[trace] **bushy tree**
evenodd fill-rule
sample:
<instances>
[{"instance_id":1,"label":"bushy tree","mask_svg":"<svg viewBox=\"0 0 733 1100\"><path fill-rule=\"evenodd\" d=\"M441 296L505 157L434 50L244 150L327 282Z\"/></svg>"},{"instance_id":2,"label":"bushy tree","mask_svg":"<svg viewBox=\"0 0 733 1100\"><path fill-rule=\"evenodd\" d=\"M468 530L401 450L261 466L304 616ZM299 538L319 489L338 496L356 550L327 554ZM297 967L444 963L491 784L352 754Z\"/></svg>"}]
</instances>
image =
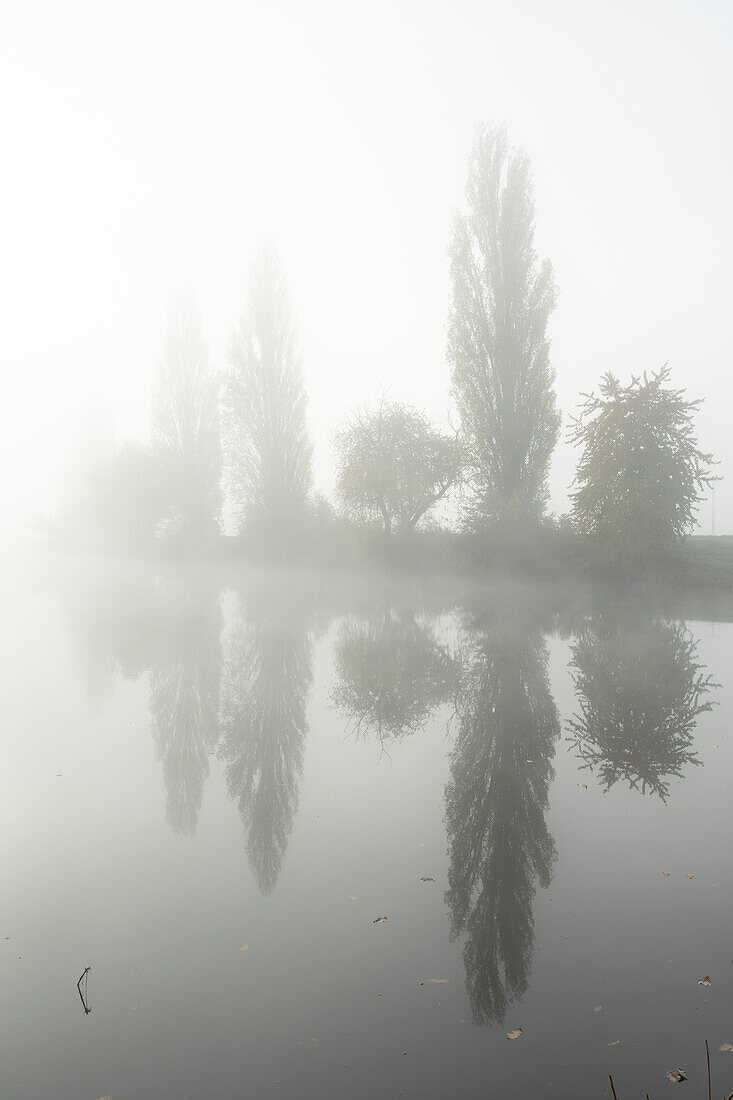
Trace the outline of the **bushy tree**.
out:
<instances>
[{"instance_id":1,"label":"bushy tree","mask_svg":"<svg viewBox=\"0 0 733 1100\"><path fill-rule=\"evenodd\" d=\"M221 486L222 468L219 409L219 378L209 367L200 314L193 289L181 288L171 297L164 357L160 369L153 410L153 435L168 472L173 521L195 539L214 533L217 529L222 500Z\"/></svg>"},{"instance_id":2,"label":"bushy tree","mask_svg":"<svg viewBox=\"0 0 733 1100\"><path fill-rule=\"evenodd\" d=\"M418 411L399 403L390 402L383 398L374 409L354 416L350 424L336 435L337 469L336 489L339 500L351 516L362 521L380 521L387 535L397 526L402 532L414 529L419 522L447 493L459 476L461 464L459 447L455 437L442 434Z\"/></svg>"},{"instance_id":3,"label":"bushy tree","mask_svg":"<svg viewBox=\"0 0 733 1100\"><path fill-rule=\"evenodd\" d=\"M699 716L712 709L715 700L705 698L717 687L698 659L697 644L688 629L679 622L610 612L596 616L583 625L573 646L571 666L579 709L567 725L570 738L587 768L597 774L606 790L622 779L632 788L657 794L664 802L668 798L670 777L681 777L686 766L700 763L693 740Z\"/></svg>"},{"instance_id":4,"label":"bushy tree","mask_svg":"<svg viewBox=\"0 0 733 1100\"><path fill-rule=\"evenodd\" d=\"M312 450L306 430L306 401L295 322L289 290L275 246L268 242L259 247L251 266L248 297L231 344L230 369L225 390L225 436L228 477L233 503L240 525L248 521L263 524L272 531L292 524L304 507L311 487Z\"/></svg>"},{"instance_id":5,"label":"bushy tree","mask_svg":"<svg viewBox=\"0 0 733 1100\"><path fill-rule=\"evenodd\" d=\"M547 482L550 459L558 438L560 419L556 406L546 329L556 298L550 262L538 263L534 245L535 210L529 160L524 153L510 145L505 127L479 125L476 131L466 185L466 212L456 215L450 248L452 295L449 319L448 355L453 367L453 387L465 435L475 491L471 519L475 526L533 520L541 516L548 496Z\"/></svg>"},{"instance_id":6,"label":"bushy tree","mask_svg":"<svg viewBox=\"0 0 733 1100\"><path fill-rule=\"evenodd\" d=\"M611 373L604 374L597 394L586 395L578 417L572 421L569 441L582 448L572 495L574 519L579 530L593 539L603 559L620 568L633 567L652 551L664 548L693 527L696 508L702 497L702 489L715 480L709 471L714 458L698 449L693 418L702 401L687 401L684 391L670 386L670 368L666 365L650 376L634 377L626 387Z\"/></svg>"}]
</instances>

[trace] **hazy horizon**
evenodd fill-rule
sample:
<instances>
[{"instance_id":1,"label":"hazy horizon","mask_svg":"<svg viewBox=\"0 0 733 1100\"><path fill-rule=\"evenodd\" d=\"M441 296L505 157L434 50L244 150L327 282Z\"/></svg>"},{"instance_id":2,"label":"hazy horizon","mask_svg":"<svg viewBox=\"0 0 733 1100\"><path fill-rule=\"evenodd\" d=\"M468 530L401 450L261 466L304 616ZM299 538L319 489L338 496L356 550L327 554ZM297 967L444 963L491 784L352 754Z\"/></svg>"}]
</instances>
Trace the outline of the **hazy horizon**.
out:
<instances>
[{"instance_id":1,"label":"hazy horizon","mask_svg":"<svg viewBox=\"0 0 733 1100\"><path fill-rule=\"evenodd\" d=\"M728 72L733 14L723 3L474 4L126 4L13 5L0 22L0 87L6 107L0 123L6 166L0 185L3 231L0 270L0 351L11 390L2 410L4 532L54 507L76 461L99 438L147 437L150 388L162 350L168 295L181 282L196 285L214 366L226 366L227 345L243 300L252 248L264 233L279 244L299 320L317 489L331 495L331 436L353 408L369 403L383 389L445 423L452 411L445 333L449 299L448 241L454 207L461 205L473 129L477 120L505 121L512 141L526 149L534 167L538 253L552 261L560 298L549 328L563 433L552 464L550 509L565 512L576 455L564 440L569 413L608 369L624 378L670 363L675 383L705 402L697 420L700 445L717 459L716 533L733 534L732 446L726 429L728 342L726 337L727 261L733 240L730 206L733 160L725 135L733 97ZM700 509L700 532L711 533L709 502Z\"/></svg>"}]
</instances>

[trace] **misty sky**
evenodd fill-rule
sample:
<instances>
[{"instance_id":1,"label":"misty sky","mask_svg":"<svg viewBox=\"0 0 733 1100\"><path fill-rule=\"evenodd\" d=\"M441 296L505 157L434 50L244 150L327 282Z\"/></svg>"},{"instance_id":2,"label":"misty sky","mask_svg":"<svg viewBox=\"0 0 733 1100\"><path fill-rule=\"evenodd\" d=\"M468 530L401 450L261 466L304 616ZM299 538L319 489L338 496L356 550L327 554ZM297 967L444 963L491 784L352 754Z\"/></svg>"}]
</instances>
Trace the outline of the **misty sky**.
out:
<instances>
[{"instance_id":1,"label":"misty sky","mask_svg":"<svg viewBox=\"0 0 733 1100\"><path fill-rule=\"evenodd\" d=\"M0 12L0 360L5 384L0 409L2 526L52 506L77 458L106 435L146 437L150 383L160 354L168 294L181 281L197 286L214 363L224 366L229 336L241 304L253 244L265 232L279 243L299 314L319 489L331 490L330 436L351 408L372 400L382 388L445 421L452 411L444 341L449 289L446 250L453 207L461 201L473 129L476 120L506 121L513 141L526 147L535 167L538 251L552 260L561 297L549 331L563 420L606 369L627 377L670 361L675 382L707 400L699 419L700 442L719 457L724 481L716 490L716 532L733 533L733 433L731 429L730 255L733 250L733 156L731 152L733 4L726 2L433 2L149 2L38 3L9 0ZM553 463L552 508L563 511L576 454L563 442ZM702 531L710 532L710 506L701 509Z\"/></svg>"}]
</instances>

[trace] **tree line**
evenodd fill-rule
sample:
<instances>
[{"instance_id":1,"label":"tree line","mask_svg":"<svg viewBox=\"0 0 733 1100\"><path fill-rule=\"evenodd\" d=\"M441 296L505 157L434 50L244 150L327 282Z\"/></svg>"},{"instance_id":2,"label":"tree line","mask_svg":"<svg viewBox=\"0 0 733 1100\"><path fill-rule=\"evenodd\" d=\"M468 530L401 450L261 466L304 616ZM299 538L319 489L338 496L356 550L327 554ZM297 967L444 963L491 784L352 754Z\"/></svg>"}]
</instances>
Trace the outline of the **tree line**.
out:
<instances>
[{"instance_id":1,"label":"tree line","mask_svg":"<svg viewBox=\"0 0 733 1100\"><path fill-rule=\"evenodd\" d=\"M381 395L371 406L352 415L335 434L335 490L338 512L314 490L312 454L296 316L281 260L272 242L261 244L252 262L246 299L232 337L225 371L211 368L194 291L180 291L171 300L165 348L154 395L151 445L126 444L97 468L86 487L86 507L117 542L161 533L190 546L206 546L219 534L224 499L238 533L265 548L297 544L305 532L339 523L402 540L434 521L439 503L452 497L463 529L484 549L512 548L559 524L547 517L549 464L561 433L547 329L557 298L551 263L539 260L534 243L535 207L530 163L525 153L511 144L505 126L478 125L469 162L463 211L456 213L449 245L451 279L447 347L452 392L461 425L450 434L437 428L420 410ZM625 383L608 372L571 418L568 440L580 450L569 513L558 526L610 567L631 568L693 529L696 508L712 480L713 458L698 447L694 423L699 404L674 387L668 365Z\"/></svg>"}]
</instances>

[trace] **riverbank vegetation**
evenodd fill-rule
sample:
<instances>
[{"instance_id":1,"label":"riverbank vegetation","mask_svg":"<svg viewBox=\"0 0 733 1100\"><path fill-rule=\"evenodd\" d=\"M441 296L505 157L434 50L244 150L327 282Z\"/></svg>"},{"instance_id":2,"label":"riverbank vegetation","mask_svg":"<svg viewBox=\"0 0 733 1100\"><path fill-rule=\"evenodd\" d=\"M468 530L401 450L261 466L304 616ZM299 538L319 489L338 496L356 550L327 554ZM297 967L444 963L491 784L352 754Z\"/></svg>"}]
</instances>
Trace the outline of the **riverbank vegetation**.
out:
<instances>
[{"instance_id":1,"label":"riverbank vegetation","mask_svg":"<svg viewBox=\"0 0 733 1100\"><path fill-rule=\"evenodd\" d=\"M55 546L151 557L241 558L335 567L506 573L538 577L662 578L685 584L733 585L733 540L691 538L697 507L714 480L714 457L699 446L694 423L700 402L674 387L670 366L622 380L606 373L593 393L579 396L577 415L569 417L568 439L580 452L567 516L548 516L550 462L561 433L547 331L557 296L551 265L537 256L534 241L535 211L530 163L511 143L504 127L479 125L471 154L463 210L456 214L449 249L451 285L446 349L457 422L449 431L432 424L422 411L381 394L333 427L334 501L316 490L296 315L283 265L273 242L262 243L251 264L248 289L223 370L210 362L194 291L179 291L171 300L165 349L154 388L149 443L129 441L98 458L82 473L59 514L42 526L45 539Z\"/></svg>"}]
</instances>

